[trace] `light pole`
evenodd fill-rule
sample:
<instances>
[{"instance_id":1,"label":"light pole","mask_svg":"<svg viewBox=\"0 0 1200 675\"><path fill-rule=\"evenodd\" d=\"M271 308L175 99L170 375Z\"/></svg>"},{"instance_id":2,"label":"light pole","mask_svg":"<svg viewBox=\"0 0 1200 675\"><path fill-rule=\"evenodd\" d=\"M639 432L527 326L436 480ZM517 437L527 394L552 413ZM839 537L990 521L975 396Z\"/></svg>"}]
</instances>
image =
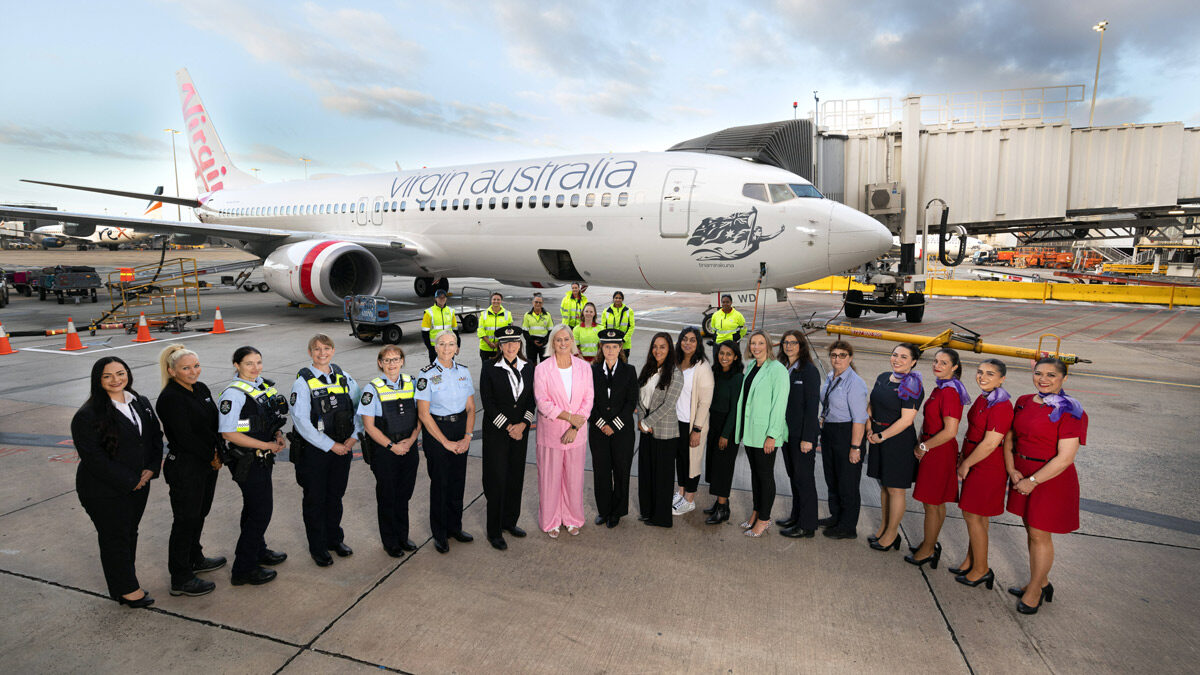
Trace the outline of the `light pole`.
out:
<instances>
[{"instance_id":1,"label":"light pole","mask_svg":"<svg viewBox=\"0 0 1200 675\"><path fill-rule=\"evenodd\" d=\"M1100 40L1096 67L1091 106L1091 111L1089 117L1089 128L1093 123L1098 83L1098 79L1103 43L1103 38L1109 22L1104 19L1092 27L1093 30L1100 33Z\"/></svg>"},{"instance_id":2,"label":"light pole","mask_svg":"<svg viewBox=\"0 0 1200 675\"><path fill-rule=\"evenodd\" d=\"M312 161L310 158L303 157L299 158L304 162L305 180L307 180L308 172L308 164Z\"/></svg>"},{"instance_id":3,"label":"light pole","mask_svg":"<svg viewBox=\"0 0 1200 675\"><path fill-rule=\"evenodd\" d=\"M179 190L178 171L176 155L176 147L175 136L181 132L171 128L167 128L163 130L171 134L173 164L175 181L176 193L177 199L180 195ZM181 215L181 207L177 202L177 220L182 220Z\"/></svg>"}]
</instances>

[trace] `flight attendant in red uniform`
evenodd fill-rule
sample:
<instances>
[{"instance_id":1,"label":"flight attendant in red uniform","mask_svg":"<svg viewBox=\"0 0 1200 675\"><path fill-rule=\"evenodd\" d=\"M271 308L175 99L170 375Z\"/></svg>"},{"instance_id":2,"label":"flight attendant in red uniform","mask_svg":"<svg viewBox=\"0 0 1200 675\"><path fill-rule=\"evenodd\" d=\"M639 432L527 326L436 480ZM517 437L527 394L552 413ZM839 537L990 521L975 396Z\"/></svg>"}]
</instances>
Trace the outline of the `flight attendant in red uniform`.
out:
<instances>
[{"instance_id":1,"label":"flight attendant in red uniform","mask_svg":"<svg viewBox=\"0 0 1200 675\"><path fill-rule=\"evenodd\" d=\"M936 570L943 549L937 541L946 517L946 502L958 502L958 448L957 436L964 406L971 399L960 379L962 369L958 353L949 347L936 352L932 368L937 383L924 406L920 442L913 451L919 462L913 497L924 504L924 537L921 544L906 557L905 561L918 567L928 563Z\"/></svg>"},{"instance_id":2,"label":"flight attendant in red uniform","mask_svg":"<svg viewBox=\"0 0 1200 675\"><path fill-rule=\"evenodd\" d=\"M994 586L994 574L988 564L988 518L1004 513L1004 499L1007 488L1007 478L1002 451L997 451L1012 425L1013 409L1009 393L1002 387L1006 374L1006 364L996 359L990 359L981 363L977 369L976 380L983 392L975 401L967 415L968 427L963 444L962 458L958 466L957 475L962 482L959 503L969 533L969 548L964 562L957 568L951 569L957 582L970 586L985 584L989 590Z\"/></svg>"},{"instance_id":3,"label":"flight attendant in red uniform","mask_svg":"<svg viewBox=\"0 0 1200 675\"><path fill-rule=\"evenodd\" d=\"M1074 459L1079 447L1086 444L1088 418L1079 402L1061 391L1067 372L1066 365L1056 358L1046 356L1035 364L1033 379L1038 394L1021 396L1015 405L1013 425L1005 440L1004 458L1011 486L1008 496L1007 511L1023 518L1027 529L1030 558L1030 578L1027 586L1010 588L1008 592L1019 597L1016 610L1023 614L1035 614L1044 601L1053 601L1053 588L1048 579L1054 556L1052 533L1070 533L1079 527L1079 485Z\"/></svg>"}]
</instances>

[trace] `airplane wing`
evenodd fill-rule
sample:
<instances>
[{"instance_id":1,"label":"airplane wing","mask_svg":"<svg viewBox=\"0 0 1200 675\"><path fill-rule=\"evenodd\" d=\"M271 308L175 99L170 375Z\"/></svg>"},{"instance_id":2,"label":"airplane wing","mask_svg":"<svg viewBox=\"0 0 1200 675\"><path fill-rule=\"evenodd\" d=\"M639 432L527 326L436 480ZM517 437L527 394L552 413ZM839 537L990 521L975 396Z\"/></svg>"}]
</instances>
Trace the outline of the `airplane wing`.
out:
<instances>
[{"instance_id":1,"label":"airplane wing","mask_svg":"<svg viewBox=\"0 0 1200 675\"><path fill-rule=\"evenodd\" d=\"M413 242L395 237L348 235L330 235L318 232L222 224L111 216L0 206L0 216L16 219L32 219L79 224L132 228L140 232L199 235L240 241L283 245L299 241L318 239L328 239L358 244L369 250L379 258L381 262L414 256L419 252Z\"/></svg>"}]
</instances>

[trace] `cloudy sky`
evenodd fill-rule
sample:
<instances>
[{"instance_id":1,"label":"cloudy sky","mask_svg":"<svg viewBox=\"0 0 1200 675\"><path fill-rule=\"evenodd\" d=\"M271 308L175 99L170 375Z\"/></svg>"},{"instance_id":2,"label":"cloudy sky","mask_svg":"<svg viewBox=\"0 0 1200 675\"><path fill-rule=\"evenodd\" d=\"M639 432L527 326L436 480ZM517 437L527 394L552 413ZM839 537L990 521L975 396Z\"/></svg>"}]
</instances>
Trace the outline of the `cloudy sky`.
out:
<instances>
[{"instance_id":1,"label":"cloudy sky","mask_svg":"<svg viewBox=\"0 0 1200 675\"><path fill-rule=\"evenodd\" d=\"M1086 126L1099 37L1090 26L1108 19L1095 123L1180 121L1200 126L1200 9L1185 0L1059 2L994 0L978 3L937 3L909 0L838 2L779 0L675 3L594 1L300 2L129 0L119 3L47 2L7 3L0 59L0 202L37 202L72 209L137 214L139 203L17 183L22 177L150 192L157 184L174 193L170 136L162 129L182 125L173 73L187 66L234 162L270 181L301 179L306 156L311 174L365 172L595 151L656 150L724 127L791 118L793 100L807 116L815 89L823 100L1013 88L1085 83L1085 100L1070 109L1073 123ZM183 195L196 194L185 150L179 163Z\"/></svg>"}]
</instances>

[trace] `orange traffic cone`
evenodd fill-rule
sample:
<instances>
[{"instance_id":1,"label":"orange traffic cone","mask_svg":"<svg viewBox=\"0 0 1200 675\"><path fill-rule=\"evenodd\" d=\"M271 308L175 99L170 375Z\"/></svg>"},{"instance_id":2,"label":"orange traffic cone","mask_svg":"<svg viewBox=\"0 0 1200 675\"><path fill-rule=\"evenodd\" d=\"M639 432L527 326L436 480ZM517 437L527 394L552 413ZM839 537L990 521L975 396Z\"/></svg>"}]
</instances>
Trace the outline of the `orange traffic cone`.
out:
<instances>
[{"instance_id":1,"label":"orange traffic cone","mask_svg":"<svg viewBox=\"0 0 1200 675\"><path fill-rule=\"evenodd\" d=\"M87 348L81 342L72 319L68 316L68 324L66 336L66 345L59 350L66 351L73 351L82 350Z\"/></svg>"},{"instance_id":2,"label":"orange traffic cone","mask_svg":"<svg viewBox=\"0 0 1200 675\"><path fill-rule=\"evenodd\" d=\"M220 307L216 307L214 323L210 334L222 334L227 333L223 320Z\"/></svg>"},{"instance_id":3,"label":"orange traffic cone","mask_svg":"<svg viewBox=\"0 0 1200 675\"><path fill-rule=\"evenodd\" d=\"M0 323L0 355L6 355L14 353L19 350L12 350L9 339L3 328L2 323Z\"/></svg>"},{"instance_id":4,"label":"orange traffic cone","mask_svg":"<svg viewBox=\"0 0 1200 675\"><path fill-rule=\"evenodd\" d=\"M141 343L155 341L155 338L151 337L147 321L143 312L141 313L137 330L137 336L134 338L133 342Z\"/></svg>"}]
</instances>

